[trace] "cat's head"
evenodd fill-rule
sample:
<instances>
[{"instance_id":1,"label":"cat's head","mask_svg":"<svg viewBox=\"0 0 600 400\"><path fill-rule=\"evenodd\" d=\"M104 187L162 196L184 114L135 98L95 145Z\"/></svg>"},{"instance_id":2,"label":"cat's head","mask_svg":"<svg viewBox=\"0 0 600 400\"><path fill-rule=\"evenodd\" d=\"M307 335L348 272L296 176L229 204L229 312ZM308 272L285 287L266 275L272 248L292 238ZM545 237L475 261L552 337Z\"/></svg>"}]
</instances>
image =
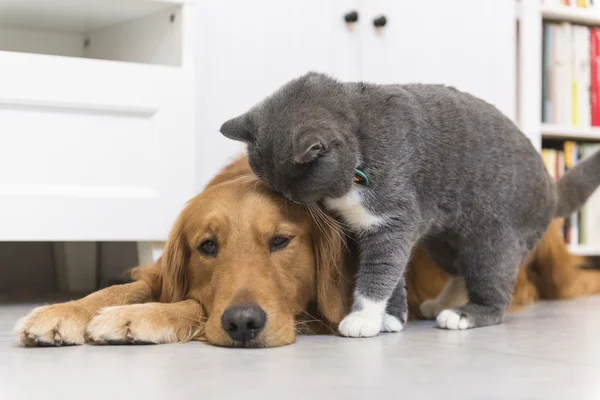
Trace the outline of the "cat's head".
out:
<instances>
[{"instance_id":1,"label":"cat's head","mask_svg":"<svg viewBox=\"0 0 600 400\"><path fill-rule=\"evenodd\" d=\"M247 143L250 164L255 173L274 190L290 200L300 203L313 203L328 197L340 197L350 190L355 169L359 158L358 143L356 138L357 124L356 117L350 105L349 95L343 84L322 74L310 73L291 81L246 113L223 124L220 131L226 137Z\"/></svg>"}]
</instances>

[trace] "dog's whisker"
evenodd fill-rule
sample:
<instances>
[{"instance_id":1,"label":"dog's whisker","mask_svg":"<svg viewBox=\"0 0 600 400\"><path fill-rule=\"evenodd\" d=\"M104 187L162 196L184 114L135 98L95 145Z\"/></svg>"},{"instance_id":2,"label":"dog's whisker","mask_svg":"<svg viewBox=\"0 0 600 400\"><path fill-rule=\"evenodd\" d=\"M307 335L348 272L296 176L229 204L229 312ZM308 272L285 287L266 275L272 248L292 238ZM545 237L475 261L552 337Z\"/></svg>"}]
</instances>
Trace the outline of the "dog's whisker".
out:
<instances>
[{"instance_id":1,"label":"dog's whisker","mask_svg":"<svg viewBox=\"0 0 600 400\"><path fill-rule=\"evenodd\" d=\"M342 254L344 250L348 250L347 244L345 239L346 235L341 228L337 221L328 215L316 204L308 204L307 208L312 220L313 220L323 235L325 242L332 252ZM341 264L342 264L341 260L333 266L341 279L347 280L343 273Z\"/></svg>"},{"instance_id":2,"label":"dog's whisker","mask_svg":"<svg viewBox=\"0 0 600 400\"><path fill-rule=\"evenodd\" d=\"M179 342L182 343L186 343L192 341L197 340L203 337L204 337L204 331L203 327L191 327L190 330L186 336Z\"/></svg>"},{"instance_id":3,"label":"dog's whisker","mask_svg":"<svg viewBox=\"0 0 600 400\"><path fill-rule=\"evenodd\" d=\"M306 324L312 322L320 322L320 320L315 318L316 319L305 320L301 320L294 322L297 324Z\"/></svg>"},{"instance_id":4,"label":"dog's whisker","mask_svg":"<svg viewBox=\"0 0 600 400\"><path fill-rule=\"evenodd\" d=\"M305 310L303 310L302 313L306 315L311 318L312 318L311 320L307 320L307 321L302 320L302 322L308 323L309 322L316 322L320 324L325 327L325 328L330 329L330 326L323 322L323 320L315 317L309 313Z\"/></svg>"},{"instance_id":5,"label":"dog's whisker","mask_svg":"<svg viewBox=\"0 0 600 400\"><path fill-rule=\"evenodd\" d=\"M317 205L312 205L311 209L316 216L324 223L333 230L337 233L343 233L339 231L344 231L344 226L343 222L339 221L332 217L324 211Z\"/></svg>"}]
</instances>

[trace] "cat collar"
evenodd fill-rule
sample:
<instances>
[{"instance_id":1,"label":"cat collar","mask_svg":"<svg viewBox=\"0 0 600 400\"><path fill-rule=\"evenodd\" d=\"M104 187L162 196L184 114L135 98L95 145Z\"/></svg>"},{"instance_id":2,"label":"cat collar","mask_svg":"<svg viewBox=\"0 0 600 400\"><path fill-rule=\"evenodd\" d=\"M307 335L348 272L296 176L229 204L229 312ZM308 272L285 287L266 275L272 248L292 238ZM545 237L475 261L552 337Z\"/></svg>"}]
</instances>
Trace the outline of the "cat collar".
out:
<instances>
[{"instance_id":1,"label":"cat collar","mask_svg":"<svg viewBox=\"0 0 600 400\"><path fill-rule=\"evenodd\" d=\"M368 178L365 173L361 170L357 168L354 171L353 182L363 186L367 187L371 184Z\"/></svg>"}]
</instances>

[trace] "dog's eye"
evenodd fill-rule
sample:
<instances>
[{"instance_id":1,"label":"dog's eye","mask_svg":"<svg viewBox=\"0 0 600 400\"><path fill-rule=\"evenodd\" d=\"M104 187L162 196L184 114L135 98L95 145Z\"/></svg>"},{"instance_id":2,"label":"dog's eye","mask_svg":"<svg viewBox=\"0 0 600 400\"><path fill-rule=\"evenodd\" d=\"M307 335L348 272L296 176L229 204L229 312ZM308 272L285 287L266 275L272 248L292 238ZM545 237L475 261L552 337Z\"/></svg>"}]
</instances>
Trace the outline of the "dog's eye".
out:
<instances>
[{"instance_id":1,"label":"dog's eye","mask_svg":"<svg viewBox=\"0 0 600 400\"><path fill-rule=\"evenodd\" d=\"M289 243L291 239L290 237L284 236L276 236L271 239L270 244L270 251L272 252L285 248Z\"/></svg>"},{"instance_id":2,"label":"dog's eye","mask_svg":"<svg viewBox=\"0 0 600 400\"><path fill-rule=\"evenodd\" d=\"M218 251L218 246L216 242L211 240L205 240L199 245L198 250L203 254L207 256L214 257L215 257Z\"/></svg>"}]
</instances>

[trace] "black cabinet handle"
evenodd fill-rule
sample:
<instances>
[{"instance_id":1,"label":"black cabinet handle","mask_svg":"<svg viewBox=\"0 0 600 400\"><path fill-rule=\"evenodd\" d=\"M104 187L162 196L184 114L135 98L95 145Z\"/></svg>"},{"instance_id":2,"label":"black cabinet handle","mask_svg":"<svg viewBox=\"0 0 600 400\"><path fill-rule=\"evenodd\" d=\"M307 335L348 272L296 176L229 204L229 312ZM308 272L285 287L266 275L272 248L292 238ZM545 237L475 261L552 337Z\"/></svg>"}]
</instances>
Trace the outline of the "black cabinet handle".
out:
<instances>
[{"instance_id":1,"label":"black cabinet handle","mask_svg":"<svg viewBox=\"0 0 600 400\"><path fill-rule=\"evenodd\" d=\"M344 21L347 23L354 23L358 21L359 16L357 11L351 11L344 16Z\"/></svg>"},{"instance_id":2,"label":"black cabinet handle","mask_svg":"<svg viewBox=\"0 0 600 400\"><path fill-rule=\"evenodd\" d=\"M373 21L373 25L377 28L383 27L386 25L387 21L386 17L382 15L382 16L379 17L374 19Z\"/></svg>"}]
</instances>

